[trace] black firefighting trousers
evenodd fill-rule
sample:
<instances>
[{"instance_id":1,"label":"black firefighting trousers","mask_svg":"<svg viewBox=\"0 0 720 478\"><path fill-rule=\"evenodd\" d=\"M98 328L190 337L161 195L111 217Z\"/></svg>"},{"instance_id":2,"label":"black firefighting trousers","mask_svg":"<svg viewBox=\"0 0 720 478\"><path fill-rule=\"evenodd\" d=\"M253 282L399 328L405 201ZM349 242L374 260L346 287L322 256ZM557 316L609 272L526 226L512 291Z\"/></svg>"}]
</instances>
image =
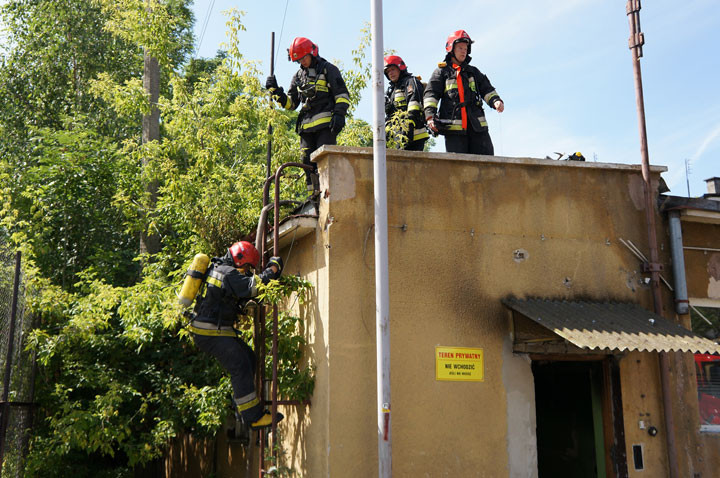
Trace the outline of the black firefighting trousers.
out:
<instances>
[{"instance_id":1,"label":"black firefighting trousers","mask_svg":"<svg viewBox=\"0 0 720 478\"><path fill-rule=\"evenodd\" d=\"M476 132L471 130L463 134L446 134L445 137L446 152L471 154L490 155L494 155L494 148L489 134L487 130L480 132Z\"/></svg>"},{"instance_id":2,"label":"black firefighting trousers","mask_svg":"<svg viewBox=\"0 0 720 478\"><path fill-rule=\"evenodd\" d=\"M257 397L254 382L254 374L256 362L255 354L251 347L237 337L223 336L208 336L193 334L194 341L198 348L216 358L223 368L229 372L235 401L244 422L248 424L255 422L264 415L263 401Z\"/></svg>"},{"instance_id":3,"label":"black firefighting trousers","mask_svg":"<svg viewBox=\"0 0 720 478\"><path fill-rule=\"evenodd\" d=\"M313 166L313 173L317 173L317 166L315 163L311 163L310 158L311 154L317 149L324 145L337 145L336 136L331 132L329 128L324 128L314 132L306 132L300 133L300 144L303 153L302 162L305 164ZM305 170L306 182L309 186L312 184L310 172Z\"/></svg>"}]
</instances>

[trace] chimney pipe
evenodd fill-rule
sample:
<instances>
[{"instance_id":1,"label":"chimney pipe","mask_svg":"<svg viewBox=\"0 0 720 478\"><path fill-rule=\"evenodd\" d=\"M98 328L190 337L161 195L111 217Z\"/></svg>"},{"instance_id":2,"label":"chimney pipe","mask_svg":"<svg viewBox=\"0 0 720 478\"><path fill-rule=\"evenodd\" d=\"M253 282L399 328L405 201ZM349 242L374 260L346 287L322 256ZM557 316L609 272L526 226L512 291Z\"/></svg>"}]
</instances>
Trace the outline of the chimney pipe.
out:
<instances>
[{"instance_id":1,"label":"chimney pipe","mask_svg":"<svg viewBox=\"0 0 720 478\"><path fill-rule=\"evenodd\" d=\"M712 177L705 180L707 187L707 194L704 195L705 198L710 199L716 200L720 200L720 177Z\"/></svg>"}]
</instances>

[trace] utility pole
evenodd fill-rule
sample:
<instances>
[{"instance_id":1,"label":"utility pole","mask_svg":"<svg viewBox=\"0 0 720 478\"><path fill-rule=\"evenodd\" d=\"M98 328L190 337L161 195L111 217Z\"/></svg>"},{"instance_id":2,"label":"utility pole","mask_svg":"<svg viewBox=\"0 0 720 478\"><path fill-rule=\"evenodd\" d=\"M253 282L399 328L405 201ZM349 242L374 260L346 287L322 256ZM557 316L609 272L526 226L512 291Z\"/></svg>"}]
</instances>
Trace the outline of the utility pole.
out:
<instances>
[{"instance_id":1,"label":"utility pole","mask_svg":"<svg viewBox=\"0 0 720 478\"><path fill-rule=\"evenodd\" d=\"M626 8L630 29L629 47L632 54L641 149L641 164L644 188L645 211L650 259L644 266L645 272L651 272L651 286L655 314L662 315L662 295L660 285L660 271L662 267L659 261L658 247L655 220L655 203L650 174L649 158L640 60L644 43L644 37L640 27L640 0L628 0ZM667 449L670 478L680 478L675 434L669 366L670 359L667 352L659 352L659 363Z\"/></svg>"},{"instance_id":2,"label":"utility pole","mask_svg":"<svg viewBox=\"0 0 720 478\"><path fill-rule=\"evenodd\" d=\"M388 245L386 149L384 112L383 33L382 0L371 0L372 77L371 81L373 104L373 156L375 212L374 222L375 230L375 268L377 389L378 447L378 478L388 478L392 476L391 404L390 399L390 342L389 299Z\"/></svg>"},{"instance_id":3,"label":"utility pole","mask_svg":"<svg viewBox=\"0 0 720 478\"><path fill-rule=\"evenodd\" d=\"M685 171L686 175L687 191L688 199L690 196L691 198L690 193L689 174L691 173L690 160L691 159L686 158L685 161Z\"/></svg>"},{"instance_id":4,"label":"utility pole","mask_svg":"<svg viewBox=\"0 0 720 478\"><path fill-rule=\"evenodd\" d=\"M160 70L157 58L150 55L146 46L143 53L144 59L143 84L144 90L150 102L151 109L149 114L143 116L142 125L142 145L152 141L158 141L160 137L159 132L159 110L157 106L159 98L159 84ZM161 249L158 235L142 231L140 239L140 253L157 253ZM154 212L157 196L158 184L156 180L152 180L145 184L145 190L149 197L148 208L143 212L146 218ZM143 170L148 167L149 160L144 156L142 162ZM150 12L150 0L146 0L147 8Z\"/></svg>"}]
</instances>

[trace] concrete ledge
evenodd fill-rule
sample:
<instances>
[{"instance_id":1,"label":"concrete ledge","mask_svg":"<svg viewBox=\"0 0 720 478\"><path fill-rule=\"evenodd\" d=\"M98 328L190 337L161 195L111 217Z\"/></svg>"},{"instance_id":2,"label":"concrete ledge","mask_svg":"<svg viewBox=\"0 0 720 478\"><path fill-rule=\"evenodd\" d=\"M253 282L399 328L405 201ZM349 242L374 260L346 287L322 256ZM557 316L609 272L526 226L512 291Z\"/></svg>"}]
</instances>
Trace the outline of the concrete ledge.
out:
<instances>
[{"instance_id":1,"label":"concrete ledge","mask_svg":"<svg viewBox=\"0 0 720 478\"><path fill-rule=\"evenodd\" d=\"M318 219L314 217L295 217L287 220L281 224L278 232L279 236L279 251L290 245L293 242L297 241L310 233L315 231L318 223ZM272 236L266 240L266 250L269 251L273 250L274 255L273 241Z\"/></svg>"},{"instance_id":2,"label":"concrete ledge","mask_svg":"<svg viewBox=\"0 0 720 478\"><path fill-rule=\"evenodd\" d=\"M509 164L515 164L531 166L571 168L583 168L640 172L642 169L640 164L635 165L615 163L564 161L549 159L508 157L450 153L426 152L418 152L388 149L386 154L389 159L399 161L413 160L459 161L494 164L498 163ZM347 156L360 156L372 160L374 149L366 147L335 146L323 146L315 151L311 156L312 162L318 162L320 158L329 154L341 154ZM669 169L665 166L651 166L650 171L656 173L662 173Z\"/></svg>"},{"instance_id":3,"label":"concrete ledge","mask_svg":"<svg viewBox=\"0 0 720 478\"><path fill-rule=\"evenodd\" d=\"M317 228L318 220L318 215L316 205L313 201L308 201L293 212L293 214L282 219L281 220L278 232L279 245L277 249L281 250L287 246L312 232ZM270 233L266 238L266 251L274 251L274 246L273 234Z\"/></svg>"}]
</instances>

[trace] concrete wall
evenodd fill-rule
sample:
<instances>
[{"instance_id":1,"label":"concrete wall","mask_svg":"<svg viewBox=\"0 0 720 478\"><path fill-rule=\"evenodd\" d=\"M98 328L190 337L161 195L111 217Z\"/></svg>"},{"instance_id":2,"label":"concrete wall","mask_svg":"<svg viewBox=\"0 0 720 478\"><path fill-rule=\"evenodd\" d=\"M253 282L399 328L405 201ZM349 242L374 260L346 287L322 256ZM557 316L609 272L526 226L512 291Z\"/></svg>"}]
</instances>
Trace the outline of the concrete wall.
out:
<instances>
[{"instance_id":1,"label":"concrete wall","mask_svg":"<svg viewBox=\"0 0 720 478\"><path fill-rule=\"evenodd\" d=\"M506 296L631 301L652 309L651 295L639 262L618 240L627 238L647 253L642 184L639 166L388 151L388 178L393 476L448 476L537 477L534 388L529 358L512 354L507 311L499 301ZM303 275L315 283L315 302L306 312L312 358L317 367L317 383L312 406L299 411L285 410L290 417L284 428L290 464L304 476L377 476L377 441L372 150L332 146L316 155L320 170L322 195L318 230L294 245L285 271ZM646 455L646 470L629 476L666 476L665 441L656 353L630 353L620 360L627 447L642 442ZM436 346L481 347L485 354L485 382L436 382L434 352ZM677 421L684 430L681 436L697 436L680 408ZM661 434L652 438L638 424L640 418L657 426ZM663 262L668 264L668 249L658 215ZM519 248L527 251L527 259L516 262L513 252ZM672 312L671 295L663 290L667 311ZM683 458L683 470L689 472L691 457ZM680 373L686 373L681 356L677 362Z\"/></svg>"}]
</instances>

